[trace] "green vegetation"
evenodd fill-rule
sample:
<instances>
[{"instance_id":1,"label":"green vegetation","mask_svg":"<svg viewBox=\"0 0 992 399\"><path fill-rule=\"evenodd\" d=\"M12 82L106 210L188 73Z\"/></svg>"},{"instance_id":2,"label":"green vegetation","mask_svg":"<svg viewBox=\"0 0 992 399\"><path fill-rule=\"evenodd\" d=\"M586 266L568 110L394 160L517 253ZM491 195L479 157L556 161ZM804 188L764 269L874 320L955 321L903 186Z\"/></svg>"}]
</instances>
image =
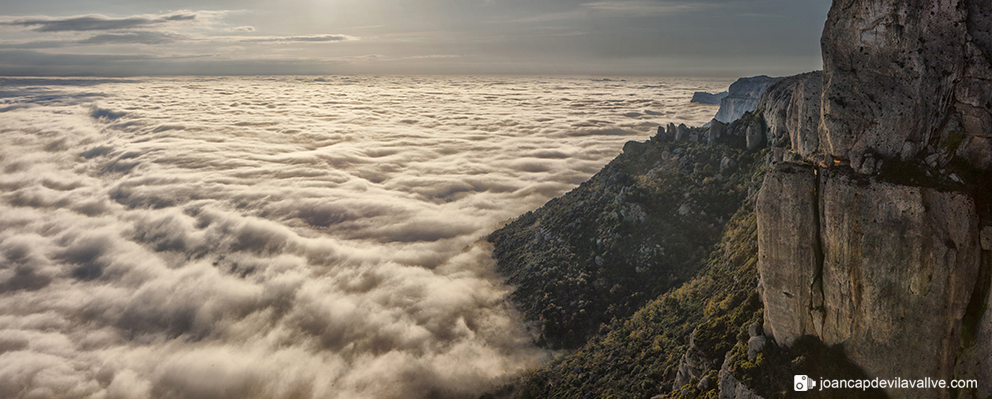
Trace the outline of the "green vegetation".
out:
<instances>
[{"instance_id":1,"label":"green vegetation","mask_svg":"<svg viewBox=\"0 0 992 399\"><path fill-rule=\"evenodd\" d=\"M539 344L558 349L579 347L611 320L627 318L649 301L683 283L698 273L715 243L719 240L725 224L750 194L756 193L764 158L764 152L749 152L724 144L664 143L652 140L645 143L627 142L624 152L591 179L565 195L549 202L539 210L527 213L490 235L498 270L515 289L511 297L525 316L539 325Z\"/></svg>"},{"instance_id":2,"label":"green vegetation","mask_svg":"<svg viewBox=\"0 0 992 399\"><path fill-rule=\"evenodd\" d=\"M718 398L721 367L744 386L765 398L792 397L792 375L800 374L829 378L863 378L864 374L850 363L839 348L827 348L814 339L802 339L790 348L778 348L771 341L749 359L748 341L760 333L763 309L758 289L757 225L753 200L762 182L769 150L746 152L734 135L718 145L660 142L628 143L623 153L586 183L534 212L527 213L491 235L498 269L516 289L511 296L524 315L540 327L539 344L566 349L543 368L532 370L484 398ZM692 346L692 354L708 367L699 378L691 378L681 386L674 386L684 357ZM850 391L804 392L805 397L825 397ZM884 397L878 391L865 393L865 397Z\"/></svg>"},{"instance_id":3,"label":"green vegetation","mask_svg":"<svg viewBox=\"0 0 992 399\"><path fill-rule=\"evenodd\" d=\"M727 364L730 373L746 386L765 398L794 397L791 385L793 375L802 374L827 378L862 379L865 375L848 361L839 348L827 348L815 339L801 339L791 348L779 348L770 343L753 359L748 359L749 330L753 324L761 325L763 312L758 289L757 254L757 224L752 203L741 207L728 223L720 242L714 246L706 264L698 274L681 286L661 295L638 310L630 318L614 320L577 350L558 357L545 367L522 375L512 388L495 397L531 398L615 398L648 399L658 395L671 398L716 398L719 392L718 372L729 352ZM712 380L706 390L697 390L697 378L680 387L672 387L680 364L695 330L694 342L697 352L715 361L715 367L703 376ZM805 392L803 397L830 398L850 395L850 390ZM863 392L863 397L885 397L881 391Z\"/></svg>"},{"instance_id":4,"label":"green vegetation","mask_svg":"<svg viewBox=\"0 0 992 399\"><path fill-rule=\"evenodd\" d=\"M690 335L697 326L696 344L702 351L721 357L738 343L742 329L745 336L752 320L760 319L761 305L756 292L757 280L756 218L751 210L741 210L729 223L723 241L718 245L700 275L680 287L653 300L628 319L615 321L603 333L575 352L558 358L545 368L525 376L519 394L520 398L648 398L670 389L678 370L680 360L688 347ZM671 393L675 397L707 397L708 393L695 391L695 381L683 390Z\"/></svg>"}]
</instances>

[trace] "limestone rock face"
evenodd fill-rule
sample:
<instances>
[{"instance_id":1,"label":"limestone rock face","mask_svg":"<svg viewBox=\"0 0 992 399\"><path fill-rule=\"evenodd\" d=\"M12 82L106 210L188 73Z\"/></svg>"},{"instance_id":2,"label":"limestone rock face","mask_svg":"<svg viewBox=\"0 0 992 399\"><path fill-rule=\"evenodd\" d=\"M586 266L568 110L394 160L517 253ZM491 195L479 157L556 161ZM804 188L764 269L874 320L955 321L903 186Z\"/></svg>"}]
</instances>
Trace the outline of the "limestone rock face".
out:
<instances>
[{"instance_id":1,"label":"limestone rock face","mask_svg":"<svg viewBox=\"0 0 992 399\"><path fill-rule=\"evenodd\" d=\"M746 148L751 151L759 149L764 147L766 143L765 125L759 118L752 121L748 126L745 133L746 143Z\"/></svg>"},{"instance_id":2,"label":"limestone rock face","mask_svg":"<svg viewBox=\"0 0 992 399\"><path fill-rule=\"evenodd\" d=\"M776 344L789 346L803 335L815 336L827 346L839 345L849 360L871 377L977 379L979 389L957 392L958 397L988 398L992 390L992 233L987 177L969 169L992 170L992 0L834 0L821 41L825 69L818 80L815 73L790 78L769 89L758 106L772 146L788 137L795 153L820 167L782 162L771 166L757 200L760 288L764 304L764 334ZM948 392L889 390L893 397L948 397ZM906 173L918 173L923 180L907 180ZM816 99L818 81L822 95Z\"/></svg>"},{"instance_id":3,"label":"limestone rock face","mask_svg":"<svg viewBox=\"0 0 992 399\"><path fill-rule=\"evenodd\" d=\"M762 112L767 128L767 141L774 145L787 138L791 141L792 150L804 157L808 156L817 151L819 147L819 129L823 72L815 71L790 77L783 80L770 87L760 99L756 108Z\"/></svg>"},{"instance_id":4,"label":"limestone rock face","mask_svg":"<svg viewBox=\"0 0 992 399\"><path fill-rule=\"evenodd\" d=\"M951 378L960 343L961 323L978 276L980 256L978 220L975 203L968 194L867 180L845 169L836 168L826 172L821 184L821 243L824 256L822 271L822 293L812 295L822 301L820 320L814 320L817 334L826 345L841 344L850 360L875 377L902 376L906 378Z\"/></svg>"},{"instance_id":5,"label":"limestone rock face","mask_svg":"<svg viewBox=\"0 0 992 399\"><path fill-rule=\"evenodd\" d=\"M954 109L961 120L962 128L960 132L964 134L964 139L958 149L961 156L972 165L987 171L992 165L992 2L977 0L965 1L967 16L965 20L968 42L964 47L965 65L963 76L954 86Z\"/></svg>"},{"instance_id":6,"label":"limestone rock face","mask_svg":"<svg viewBox=\"0 0 992 399\"><path fill-rule=\"evenodd\" d=\"M764 333L780 345L790 345L801 336L815 334L811 313L812 287L820 273L819 233L818 224L818 203L815 193L817 184L815 170L811 165L783 162L775 165L767 173L757 199L756 208L758 227L758 269L761 277L762 295L764 306Z\"/></svg>"},{"instance_id":7,"label":"limestone rock face","mask_svg":"<svg viewBox=\"0 0 992 399\"><path fill-rule=\"evenodd\" d=\"M972 298L973 303L969 310L977 313L972 315L966 315L966 323L971 321L971 317L978 316L976 325L972 328L974 332L970 337L970 342L966 339L962 346L964 350L958 358L955 378L964 379L976 379L980 386L973 392L966 392L958 398L987 398L992 395L992 310L992 297L990 293L989 284L992 279L992 251L983 250L982 257L982 269L976 290ZM979 316L979 312L983 313Z\"/></svg>"},{"instance_id":8,"label":"limestone rock face","mask_svg":"<svg viewBox=\"0 0 992 399\"><path fill-rule=\"evenodd\" d=\"M812 166L785 162L774 165L767 175L757 201L759 268L765 312L764 332L778 344L788 346L804 335L814 335L827 345L840 345L849 359L871 376L914 378L953 378L958 357L963 319L976 286L982 257L976 204L968 193L888 183L861 175L846 167L832 167L815 171Z\"/></svg>"},{"instance_id":9,"label":"limestone rock face","mask_svg":"<svg viewBox=\"0 0 992 399\"><path fill-rule=\"evenodd\" d=\"M724 123L729 123L742 117L745 112L754 111L762 94L771 86L783 79L778 77L775 78L762 75L748 78L741 78L734 82L729 88L729 95L720 101L720 108L714 118Z\"/></svg>"},{"instance_id":10,"label":"limestone rock face","mask_svg":"<svg viewBox=\"0 0 992 399\"><path fill-rule=\"evenodd\" d=\"M992 116L989 111L992 106L992 39L990 32L992 3L985 0L876 0L872 1L836 0L830 12L820 41L824 63L821 145L826 153L849 160L855 154L874 153L886 158L900 155L906 142L914 143L915 153L945 135L961 134L970 140L961 143L967 148L963 153L972 165L990 167ZM957 115L962 121L960 131L943 131L949 115Z\"/></svg>"}]
</instances>

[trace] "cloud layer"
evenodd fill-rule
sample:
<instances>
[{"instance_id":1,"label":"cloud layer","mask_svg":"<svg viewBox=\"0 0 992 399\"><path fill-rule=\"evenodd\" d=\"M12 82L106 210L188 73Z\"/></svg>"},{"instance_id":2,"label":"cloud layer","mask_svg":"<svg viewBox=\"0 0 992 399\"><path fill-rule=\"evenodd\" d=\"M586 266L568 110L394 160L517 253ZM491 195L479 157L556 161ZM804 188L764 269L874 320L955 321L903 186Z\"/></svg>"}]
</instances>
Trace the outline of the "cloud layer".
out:
<instances>
[{"instance_id":1,"label":"cloud layer","mask_svg":"<svg viewBox=\"0 0 992 399\"><path fill-rule=\"evenodd\" d=\"M477 241L500 222L537 206L586 179L617 153L625 140L647 138L659 122L706 122L716 109L687 103L693 89L720 90L730 83L677 80L592 81L585 79L381 77L164 79L140 80L5 79L1 81L0 173L0 398L399 398L472 397L508 375L540 363L547 354L533 347L526 327L506 301L507 290L493 274L488 245Z\"/></svg>"}]
</instances>

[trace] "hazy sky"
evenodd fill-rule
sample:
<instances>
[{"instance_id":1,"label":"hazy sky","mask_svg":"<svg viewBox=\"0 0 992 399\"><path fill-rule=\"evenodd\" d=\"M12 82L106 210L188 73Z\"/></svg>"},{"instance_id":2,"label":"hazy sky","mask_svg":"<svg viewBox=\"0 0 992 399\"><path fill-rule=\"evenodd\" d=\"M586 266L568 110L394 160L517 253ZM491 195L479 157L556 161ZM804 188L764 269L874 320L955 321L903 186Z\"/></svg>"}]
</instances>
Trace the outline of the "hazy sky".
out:
<instances>
[{"instance_id":1,"label":"hazy sky","mask_svg":"<svg viewBox=\"0 0 992 399\"><path fill-rule=\"evenodd\" d=\"M569 74L713 76L786 75L821 68L819 38L830 0L629 0L607 1L565 0L230 0L6 0L0 14L0 75L316 74L352 73Z\"/></svg>"}]
</instances>

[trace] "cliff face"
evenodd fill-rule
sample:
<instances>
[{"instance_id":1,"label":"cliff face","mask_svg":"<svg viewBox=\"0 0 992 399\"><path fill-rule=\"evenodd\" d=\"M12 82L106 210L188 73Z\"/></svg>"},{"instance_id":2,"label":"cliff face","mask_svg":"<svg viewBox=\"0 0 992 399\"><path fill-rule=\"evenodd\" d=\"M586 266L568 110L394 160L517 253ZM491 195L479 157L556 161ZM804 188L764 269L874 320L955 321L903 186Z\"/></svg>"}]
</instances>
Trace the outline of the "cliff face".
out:
<instances>
[{"instance_id":1,"label":"cliff face","mask_svg":"<svg viewBox=\"0 0 992 399\"><path fill-rule=\"evenodd\" d=\"M720 101L720 107L715 117L716 120L725 123L730 123L740 118L747 112L754 111L762 94L770 87L782 79L779 77L770 77L762 75L748 78L741 78L734 82L728 89L729 94Z\"/></svg>"},{"instance_id":2,"label":"cliff face","mask_svg":"<svg viewBox=\"0 0 992 399\"><path fill-rule=\"evenodd\" d=\"M992 47L992 3L984 0L960 0L954 1L920 0L903 1L887 0L860 1L854 0L837 0L830 11L821 40L824 68L821 136L825 138L822 149L828 154L845 159L854 159L866 153L873 153L885 158L896 157L911 158L953 135L961 145L959 156L982 169L990 167L992 116L990 110L992 94L990 59Z\"/></svg>"},{"instance_id":3,"label":"cliff face","mask_svg":"<svg viewBox=\"0 0 992 399\"><path fill-rule=\"evenodd\" d=\"M952 378L955 359L960 345L961 323L977 277L980 255L975 204L967 193L893 184L877 180L863 181L863 177L843 170L825 171L821 184L821 244L824 255L820 284L814 286L814 296L812 316L817 327L816 334L826 345L840 344L854 363L860 365L870 375L883 377L896 376L907 378Z\"/></svg>"},{"instance_id":4,"label":"cliff face","mask_svg":"<svg viewBox=\"0 0 992 399\"><path fill-rule=\"evenodd\" d=\"M759 269L762 281L766 326L778 344L788 346L804 335L813 335L827 345L841 345L849 359L872 376L914 378L953 378L964 317L978 277L981 252L975 203L967 193L896 184L854 173L847 168L816 169L806 164L780 163L770 170L758 199L759 247Z\"/></svg>"},{"instance_id":5,"label":"cliff face","mask_svg":"<svg viewBox=\"0 0 992 399\"><path fill-rule=\"evenodd\" d=\"M761 96L756 109L761 112L767 128L766 137L767 142L775 145L786 142L790 142L794 151L803 156L809 156L818 150L822 84L823 74L819 71L789 77L772 86Z\"/></svg>"},{"instance_id":6,"label":"cliff face","mask_svg":"<svg viewBox=\"0 0 992 399\"><path fill-rule=\"evenodd\" d=\"M759 270L764 288L762 295L765 311L765 332L779 344L790 345L801 336L815 333L810 310L813 301L811 288L820 272L822 258L817 243L819 232L817 226L818 201L815 195L816 182L814 169L808 165L787 163L775 168L766 175L756 206L759 230L758 244L759 252Z\"/></svg>"},{"instance_id":7,"label":"cliff face","mask_svg":"<svg viewBox=\"0 0 992 399\"><path fill-rule=\"evenodd\" d=\"M958 397L986 397L992 390L992 320L989 295L992 234L989 199L992 195L986 170L992 165L992 2L972 0L944 1L835 0L821 38L824 64L820 102L807 95L818 90L815 74L793 78L770 89L757 108L768 127L767 136L772 145L788 139L796 162L777 163L768 172L757 202L759 260L766 332L777 344L787 348L803 337L813 337L828 346L838 345L849 360L873 378L977 378L980 389L957 392ZM949 391L889 390L895 397L948 397ZM818 129L811 128L816 108L820 111Z\"/></svg>"}]
</instances>

